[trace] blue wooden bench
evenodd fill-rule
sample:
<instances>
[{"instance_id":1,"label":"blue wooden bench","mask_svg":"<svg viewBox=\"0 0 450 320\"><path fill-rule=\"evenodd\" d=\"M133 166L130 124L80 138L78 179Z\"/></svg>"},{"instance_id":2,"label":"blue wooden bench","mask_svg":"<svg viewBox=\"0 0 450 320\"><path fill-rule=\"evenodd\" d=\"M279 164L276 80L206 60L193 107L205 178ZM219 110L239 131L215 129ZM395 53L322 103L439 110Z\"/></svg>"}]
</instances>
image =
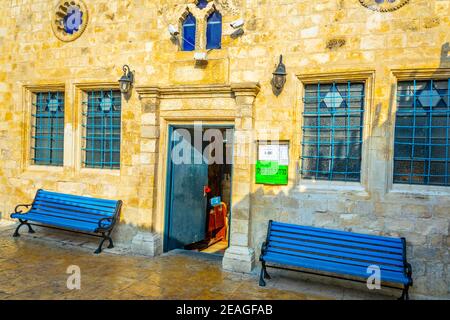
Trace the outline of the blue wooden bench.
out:
<instances>
[{"instance_id":1,"label":"blue wooden bench","mask_svg":"<svg viewBox=\"0 0 450 320\"><path fill-rule=\"evenodd\" d=\"M38 190L33 203L28 205L18 205L15 209L15 213L11 214L11 218L20 220L20 225L15 229L14 237L20 237L19 230L23 225L27 225L30 233L34 233L32 225L51 228L66 231L70 231L102 238L99 246L95 253L98 254L102 252L102 246L107 239L110 242L108 248L113 248L113 242L110 236L113 229L118 218L123 201L106 200L58 193L42 190ZM23 213L24 208L29 210ZM31 222L36 222L39 224L29 223Z\"/></svg>"},{"instance_id":2,"label":"blue wooden bench","mask_svg":"<svg viewBox=\"0 0 450 320\"><path fill-rule=\"evenodd\" d=\"M401 299L409 299L408 288L413 285L411 265L406 261L406 240L402 238L395 238L361 234L311 227L288 224L270 221L266 241L262 247L260 259L262 266L259 286L266 286L264 279L270 279L267 269L268 267L302 272L319 275L329 276L340 279L362 282L367 282L369 275L368 266L379 266L381 273L381 281L385 287L403 289Z\"/></svg>"}]
</instances>

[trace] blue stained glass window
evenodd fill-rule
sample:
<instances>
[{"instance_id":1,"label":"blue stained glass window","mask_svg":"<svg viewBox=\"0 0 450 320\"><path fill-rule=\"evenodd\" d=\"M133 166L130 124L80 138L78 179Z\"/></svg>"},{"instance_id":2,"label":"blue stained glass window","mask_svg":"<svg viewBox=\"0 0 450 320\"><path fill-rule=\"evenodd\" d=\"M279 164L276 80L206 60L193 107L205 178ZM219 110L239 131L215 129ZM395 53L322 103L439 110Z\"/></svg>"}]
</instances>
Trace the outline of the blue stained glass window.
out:
<instances>
[{"instance_id":1,"label":"blue stained glass window","mask_svg":"<svg viewBox=\"0 0 450 320\"><path fill-rule=\"evenodd\" d=\"M84 137L83 135L84 146L83 151L85 152L84 163L85 167L92 168L120 169L121 117L121 95L120 91L107 90L105 91L94 91L88 92L87 96L88 100L84 102L83 119Z\"/></svg>"},{"instance_id":2,"label":"blue stained glass window","mask_svg":"<svg viewBox=\"0 0 450 320\"><path fill-rule=\"evenodd\" d=\"M349 83L315 84L305 85L304 108L304 115L302 151L302 177L306 179L348 181L360 182L361 162L363 131L364 99L364 83Z\"/></svg>"},{"instance_id":3,"label":"blue stained glass window","mask_svg":"<svg viewBox=\"0 0 450 320\"><path fill-rule=\"evenodd\" d=\"M446 80L418 80L399 82L397 96L397 107L394 150L394 183L427 185L450 186L450 163L449 159L450 151L450 79Z\"/></svg>"},{"instance_id":4,"label":"blue stained glass window","mask_svg":"<svg viewBox=\"0 0 450 320\"><path fill-rule=\"evenodd\" d=\"M80 11L79 7L75 6L70 6L67 12L67 14L63 19L65 33L72 34L78 31L83 22L83 12Z\"/></svg>"},{"instance_id":5,"label":"blue stained glass window","mask_svg":"<svg viewBox=\"0 0 450 320\"><path fill-rule=\"evenodd\" d=\"M207 22L207 44L206 48L209 49L220 49L221 47L222 29L222 16L219 11L215 11L208 17Z\"/></svg>"},{"instance_id":6,"label":"blue stained glass window","mask_svg":"<svg viewBox=\"0 0 450 320\"><path fill-rule=\"evenodd\" d=\"M189 14L185 19L183 22L182 48L183 51L193 51L195 50L196 28L196 20L194 16L190 13Z\"/></svg>"},{"instance_id":7,"label":"blue stained glass window","mask_svg":"<svg viewBox=\"0 0 450 320\"><path fill-rule=\"evenodd\" d=\"M208 1L206 0L198 0L197 5L197 6L199 9L203 9L207 7L208 3Z\"/></svg>"},{"instance_id":8,"label":"blue stained glass window","mask_svg":"<svg viewBox=\"0 0 450 320\"><path fill-rule=\"evenodd\" d=\"M64 92L42 92L35 95L36 100L33 104L33 110L32 114L33 122L32 126L33 152L33 163L36 165L63 166L64 140Z\"/></svg>"}]
</instances>

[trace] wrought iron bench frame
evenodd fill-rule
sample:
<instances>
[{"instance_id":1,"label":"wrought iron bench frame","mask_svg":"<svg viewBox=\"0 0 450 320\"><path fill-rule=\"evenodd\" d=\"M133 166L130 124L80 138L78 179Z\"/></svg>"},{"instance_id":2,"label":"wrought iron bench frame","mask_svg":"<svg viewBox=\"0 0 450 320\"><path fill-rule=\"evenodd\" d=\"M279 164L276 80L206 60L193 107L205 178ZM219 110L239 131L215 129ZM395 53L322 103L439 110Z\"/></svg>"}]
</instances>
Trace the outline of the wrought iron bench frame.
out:
<instances>
[{"instance_id":1,"label":"wrought iron bench frame","mask_svg":"<svg viewBox=\"0 0 450 320\"><path fill-rule=\"evenodd\" d=\"M112 239L111 234L118 219L123 203L120 199L117 203L116 209L114 215L111 217L106 217L99 220L98 224L98 228L93 233L78 231L75 229L69 229L52 226L47 224L35 223L29 223L33 220L17 218L20 223L15 230L13 237L20 237L19 231L21 227L25 225L28 226L28 232L33 235L35 232L32 227L33 226L47 228L62 231L86 235L88 236L100 238L102 239L98 247L94 253L99 255L102 251L102 248L105 241L109 241L108 249L114 248L114 244ZM32 209L35 203L36 197L38 193L42 189L39 189L36 194L35 198L32 204L21 204L16 206L13 213L10 215L17 214L25 214ZM104 224L101 224L105 221L111 221L110 225L106 228ZM27 208L27 212L18 209L22 207Z\"/></svg>"},{"instance_id":2,"label":"wrought iron bench frame","mask_svg":"<svg viewBox=\"0 0 450 320\"><path fill-rule=\"evenodd\" d=\"M271 277L267 272L267 268L279 269L284 270L291 271L320 276L330 277L335 279L344 280L361 283L367 283L367 280L362 280L354 279L350 278L344 274L339 275L339 273L335 272L327 272L331 274L328 274L319 272L310 271L306 268L302 268L303 270L281 266L282 265L268 265L266 261L263 260L266 251L270 241L269 242L270 233L272 226L273 220L270 220L269 222L266 240L262 245L261 250L260 261L262 264L261 273L260 271L259 285L264 288L266 285L265 279L270 281ZM412 268L411 264L407 262L406 253L406 240L404 237L399 239L401 239L403 247L403 262L404 272L410 281L409 284L403 286L403 288L398 287L384 284L383 282L382 287L388 288L402 290L402 294L399 300L409 300L409 288L413 285L412 272Z\"/></svg>"}]
</instances>

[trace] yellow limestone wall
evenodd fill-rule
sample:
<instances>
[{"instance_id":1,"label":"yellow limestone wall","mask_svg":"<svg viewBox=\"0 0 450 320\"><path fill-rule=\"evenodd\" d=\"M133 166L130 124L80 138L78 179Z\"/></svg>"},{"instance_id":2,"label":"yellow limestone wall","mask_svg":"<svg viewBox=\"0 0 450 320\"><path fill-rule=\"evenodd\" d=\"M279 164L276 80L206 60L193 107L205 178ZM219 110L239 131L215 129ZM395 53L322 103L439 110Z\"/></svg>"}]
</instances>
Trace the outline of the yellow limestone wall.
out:
<instances>
[{"instance_id":1,"label":"yellow limestone wall","mask_svg":"<svg viewBox=\"0 0 450 320\"><path fill-rule=\"evenodd\" d=\"M233 197L236 201L249 202L250 218L237 220L235 230L242 233L234 242L257 250L264 238L268 219L345 229L368 233L404 236L408 239L408 253L414 269L415 292L443 296L449 292L449 188L404 187L400 189L392 186L391 179L393 121L395 112L395 80L417 77L448 77L450 65L449 49L450 33L450 0L412 0L398 11L381 13L364 8L358 0L213 0L224 19L223 49L213 51L206 66L195 65L192 53L180 52L176 43L170 39L167 29L169 23L177 25L187 5L195 2L187 0L87 0L90 20L85 33L74 42L63 43L54 36L50 23L57 0L1 0L0 5L0 175L0 213L6 219L16 204L29 202L38 188L70 193L122 199L124 204L121 220L123 226L160 230L153 224L161 219L162 210L155 208L160 196L155 178L158 172L158 148L154 140L142 138L157 136L160 124L157 113L143 114L156 106L143 105L136 91L123 105L122 169L118 172L82 169L80 163L80 92L87 87L114 86L121 75L122 64L129 64L136 73L136 86L163 86L203 85L260 82L261 89L254 102L254 112L250 128L280 129L280 139L289 140L291 145L290 182L286 188L254 185L251 170L244 171L235 179L250 182L251 189ZM306 183L298 174L301 140L302 82L323 79L355 79L359 77L368 79L370 96L366 108L364 153L362 184ZM65 166L60 169L31 166L29 159L29 95L33 90L64 87L66 93ZM199 100L179 99L172 105L164 105L175 113L179 110L194 110L209 103L210 114L222 115L221 111L229 102L215 101L217 108L204 96ZM272 93L271 76L280 54L284 56L289 75L283 93L277 97ZM245 19L244 35L234 39L229 22L241 17ZM199 31L197 43L204 46L204 33ZM205 23L198 18L200 31Z\"/></svg>"}]
</instances>

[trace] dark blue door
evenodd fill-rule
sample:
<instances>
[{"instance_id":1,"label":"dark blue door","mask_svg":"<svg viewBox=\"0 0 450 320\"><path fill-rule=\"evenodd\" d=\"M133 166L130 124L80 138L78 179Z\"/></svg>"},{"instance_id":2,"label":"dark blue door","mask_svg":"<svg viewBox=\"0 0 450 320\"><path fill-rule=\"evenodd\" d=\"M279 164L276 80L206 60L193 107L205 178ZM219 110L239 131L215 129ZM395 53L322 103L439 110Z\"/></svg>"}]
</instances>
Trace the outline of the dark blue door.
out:
<instances>
[{"instance_id":1,"label":"dark blue door","mask_svg":"<svg viewBox=\"0 0 450 320\"><path fill-rule=\"evenodd\" d=\"M205 239L206 233L206 212L207 200L204 194L204 188L208 183L208 165L203 156L203 146L198 150L192 146L191 141L193 141L193 130L181 129L177 129L172 131L172 146L169 154L170 158L170 194L168 198L169 202L168 231L166 251L173 250Z\"/></svg>"}]
</instances>

